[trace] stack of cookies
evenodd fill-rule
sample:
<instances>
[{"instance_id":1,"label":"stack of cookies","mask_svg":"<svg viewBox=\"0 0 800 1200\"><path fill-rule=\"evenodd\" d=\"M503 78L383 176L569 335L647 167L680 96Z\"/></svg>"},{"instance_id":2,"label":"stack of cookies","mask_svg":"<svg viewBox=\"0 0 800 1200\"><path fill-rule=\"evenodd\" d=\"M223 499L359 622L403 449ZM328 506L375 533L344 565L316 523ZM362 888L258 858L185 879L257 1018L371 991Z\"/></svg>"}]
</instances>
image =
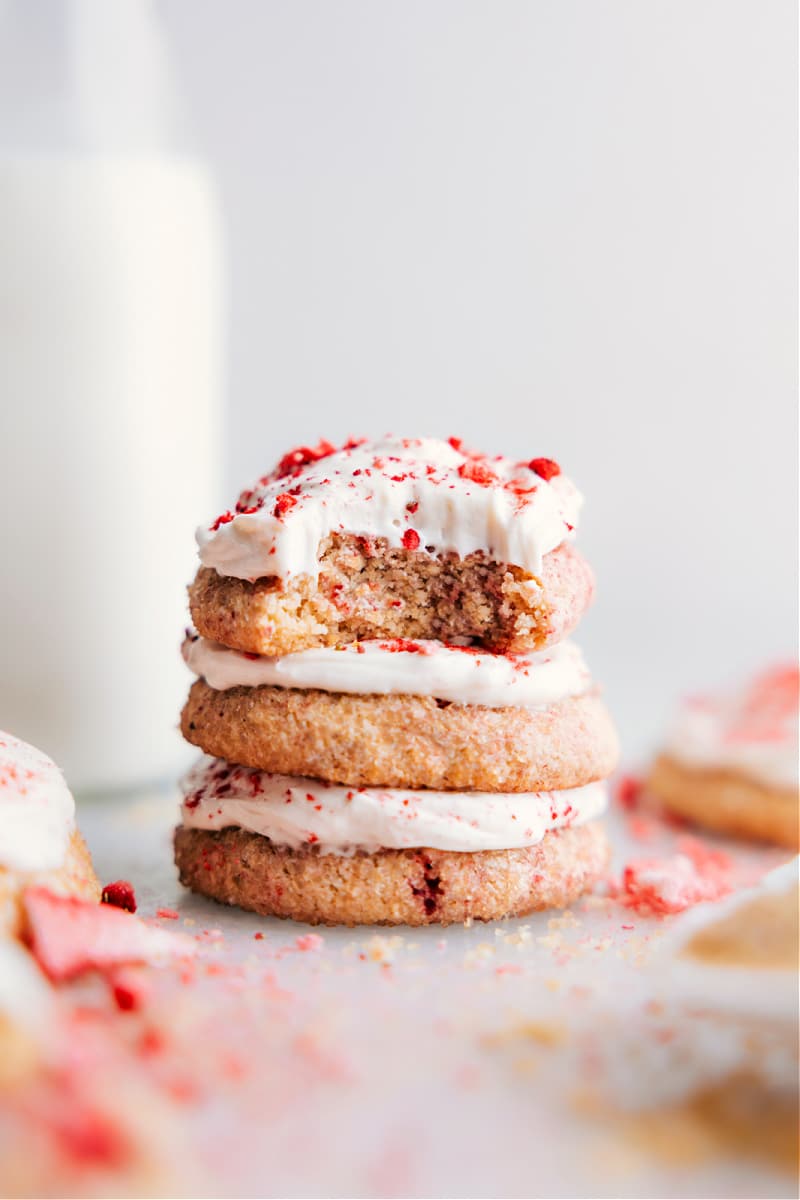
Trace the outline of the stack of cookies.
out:
<instances>
[{"instance_id":1,"label":"stack of cookies","mask_svg":"<svg viewBox=\"0 0 800 1200\"><path fill-rule=\"evenodd\" d=\"M295 449L198 536L201 565L189 592L193 624L183 645L184 658L196 677L182 715L183 736L206 753L187 778L174 848L182 882L197 892L249 910L314 923L418 925L504 917L571 903L607 865L608 847L600 820L617 754L615 731L577 648L565 639L592 600L593 573L572 545L582 497L550 458L515 461L468 451L459 440L389 438Z\"/></svg>"}]
</instances>

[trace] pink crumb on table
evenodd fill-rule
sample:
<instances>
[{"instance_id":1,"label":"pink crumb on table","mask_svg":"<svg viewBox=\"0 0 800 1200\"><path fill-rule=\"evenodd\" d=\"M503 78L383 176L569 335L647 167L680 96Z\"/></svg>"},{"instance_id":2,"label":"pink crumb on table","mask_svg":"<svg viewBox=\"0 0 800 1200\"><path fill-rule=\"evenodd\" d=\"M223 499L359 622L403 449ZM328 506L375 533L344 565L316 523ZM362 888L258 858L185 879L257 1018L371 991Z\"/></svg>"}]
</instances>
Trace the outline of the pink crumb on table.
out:
<instances>
[{"instance_id":1,"label":"pink crumb on table","mask_svg":"<svg viewBox=\"0 0 800 1200\"><path fill-rule=\"evenodd\" d=\"M302 935L296 938L295 943L295 947L298 951L305 952L321 949L324 943L322 935L311 933L306 935Z\"/></svg>"},{"instance_id":2,"label":"pink crumb on table","mask_svg":"<svg viewBox=\"0 0 800 1200\"><path fill-rule=\"evenodd\" d=\"M616 800L620 807L627 811L636 810L640 801L643 789L643 782L641 778L632 774L627 774L622 776L617 780L615 790Z\"/></svg>"},{"instance_id":3,"label":"pink crumb on table","mask_svg":"<svg viewBox=\"0 0 800 1200\"><path fill-rule=\"evenodd\" d=\"M179 914L176 910L168 908L160 908L156 910L156 917L163 919L176 920L179 918Z\"/></svg>"},{"instance_id":4,"label":"pink crumb on table","mask_svg":"<svg viewBox=\"0 0 800 1200\"><path fill-rule=\"evenodd\" d=\"M728 868L714 851L703 858L699 856L693 858L684 853L661 859L638 860L628 864L624 869L617 897L623 905L646 914L664 915L678 913L703 902L717 900L732 890Z\"/></svg>"}]
</instances>

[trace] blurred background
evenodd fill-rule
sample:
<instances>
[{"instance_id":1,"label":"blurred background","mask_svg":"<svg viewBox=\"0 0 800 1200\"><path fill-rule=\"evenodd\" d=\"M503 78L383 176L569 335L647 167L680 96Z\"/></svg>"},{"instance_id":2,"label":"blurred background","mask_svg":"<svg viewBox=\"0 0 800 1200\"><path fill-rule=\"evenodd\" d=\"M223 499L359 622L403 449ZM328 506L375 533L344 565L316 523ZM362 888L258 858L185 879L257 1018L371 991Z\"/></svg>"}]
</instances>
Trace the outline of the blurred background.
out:
<instances>
[{"instance_id":1,"label":"blurred background","mask_svg":"<svg viewBox=\"0 0 800 1200\"><path fill-rule=\"evenodd\" d=\"M94 654L100 627L115 613L92 684L95 721L107 745L153 746L177 714L186 680L157 673L180 643L182 580L192 571L192 528L268 467L288 445L356 433L456 434L486 451L556 457L587 497L579 544L598 572L598 601L577 636L618 720L629 760L649 751L679 694L730 681L769 660L794 654L797 623L797 10L792 0L168 0L132 5L154 17L141 39L148 53L133 63L129 5L119 0L70 78L85 80L80 103L108 112L104 90L128 87L127 106L159 129L91 129L92 152L133 155L194 155L194 182L146 182L140 173L119 186L129 205L114 227L114 256L126 252L141 212L172 213L165 229L130 253L153 283L141 311L163 304L162 333L189 306L193 315L154 355L182 355L125 399L109 374L92 406L61 386L72 359L47 384L61 413L58 459L78 464L100 423L114 447L114 470L129 472L124 490L113 472L99 486L114 519L97 533L98 545L137 546L133 572L104 593L80 638L80 661ZM26 527L30 487L41 498L37 538L58 507L58 495L43 500L37 443L52 423L45 404L19 433L12 374L3 402L7 531L4 636L18 690L49 633L61 586L76 577L69 604L76 613L100 585L103 553L73 554L75 522L50 540L62 548L55 577ZM34 1L0 8L15 35L16 83L4 72L4 111L26 114L56 87L50 32L71 45L64 20L86 6ZM30 714L80 664L51 659L22 706L8 688L0 718L69 760L58 713L49 746ZM141 686L128 711L115 708L113 679L124 643ZM117 514L131 504L142 476L153 507L146 524L120 538ZM134 600L148 571L148 617L134 646L122 597ZM139 773L168 772L179 745L171 723L163 751L139 762ZM18 256L20 213L31 209L21 196L3 235ZM3 319L0 364L17 353L19 332ZM169 76L169 121L149 111ZM2 146L36 139L19 118ZM21 604L19 578L31 572L36 585ZM4 287L0 318L18 302ZM25 634L38 604L39 634ZM148 357L136 333L132 359ZM71 439L78 410L85 432ZM68 189L48 188L54 204Z\"/></svg>"}]
</instances>

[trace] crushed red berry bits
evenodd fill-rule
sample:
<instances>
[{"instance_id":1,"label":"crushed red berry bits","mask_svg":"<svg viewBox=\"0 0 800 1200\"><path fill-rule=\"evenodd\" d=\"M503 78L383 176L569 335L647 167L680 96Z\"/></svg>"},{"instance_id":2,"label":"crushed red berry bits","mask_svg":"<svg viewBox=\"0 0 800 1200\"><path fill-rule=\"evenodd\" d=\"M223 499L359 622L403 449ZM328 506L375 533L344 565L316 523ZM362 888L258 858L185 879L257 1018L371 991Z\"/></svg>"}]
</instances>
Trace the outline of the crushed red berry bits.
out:
<instances>
[{"instance_id":1,"label":"crushed red berry bits","mask_svg":"<svg viewBox=\"0 0 800 1200\"><path fill-rule=\"evenodd\" d=\"M132 913L136 913L137 905L133 886L129 881L120 880L108 884L102 889L101 902L120 908Z\"/></svg>"},{"instance_id":2,"label":"crushed red berry bits","mask_svg":"<svg viewBox=\"0 0 800 1200\"><path fill-rule=\"evenodd\" d=\"M539 457L531 460L528 464L529 469L545 481L549 481L553 478L561 474L561 467L557 462L549 458Z\"/></svg>"}]
</instances>

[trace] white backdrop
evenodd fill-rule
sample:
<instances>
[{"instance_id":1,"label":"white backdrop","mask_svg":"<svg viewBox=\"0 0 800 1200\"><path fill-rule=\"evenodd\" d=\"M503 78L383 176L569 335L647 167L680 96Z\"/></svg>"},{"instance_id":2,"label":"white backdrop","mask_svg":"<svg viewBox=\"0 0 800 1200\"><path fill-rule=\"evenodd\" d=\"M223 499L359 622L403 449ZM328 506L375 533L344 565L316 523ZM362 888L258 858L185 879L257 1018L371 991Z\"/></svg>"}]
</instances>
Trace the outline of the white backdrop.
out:
<instances>
[{"instance_id":1,"label":"white backdrop","mask_svg":"<svg viewBox=\"0 0 800 1200\"><path fill-rule=\"evenodd\" d=\"M201 145L218 173L232 258L227 477L230 491L264 470L288 444L353 432L456 433L487 450L557 457L588 499L579 543L597 568L600 598L578 637L615 710L630 756L650 745L678 693L728 679L794 647L796 624L796 265L796 4L791 0L218 0L165 0L161 8Z\"/></svg>"}]
</instances>

